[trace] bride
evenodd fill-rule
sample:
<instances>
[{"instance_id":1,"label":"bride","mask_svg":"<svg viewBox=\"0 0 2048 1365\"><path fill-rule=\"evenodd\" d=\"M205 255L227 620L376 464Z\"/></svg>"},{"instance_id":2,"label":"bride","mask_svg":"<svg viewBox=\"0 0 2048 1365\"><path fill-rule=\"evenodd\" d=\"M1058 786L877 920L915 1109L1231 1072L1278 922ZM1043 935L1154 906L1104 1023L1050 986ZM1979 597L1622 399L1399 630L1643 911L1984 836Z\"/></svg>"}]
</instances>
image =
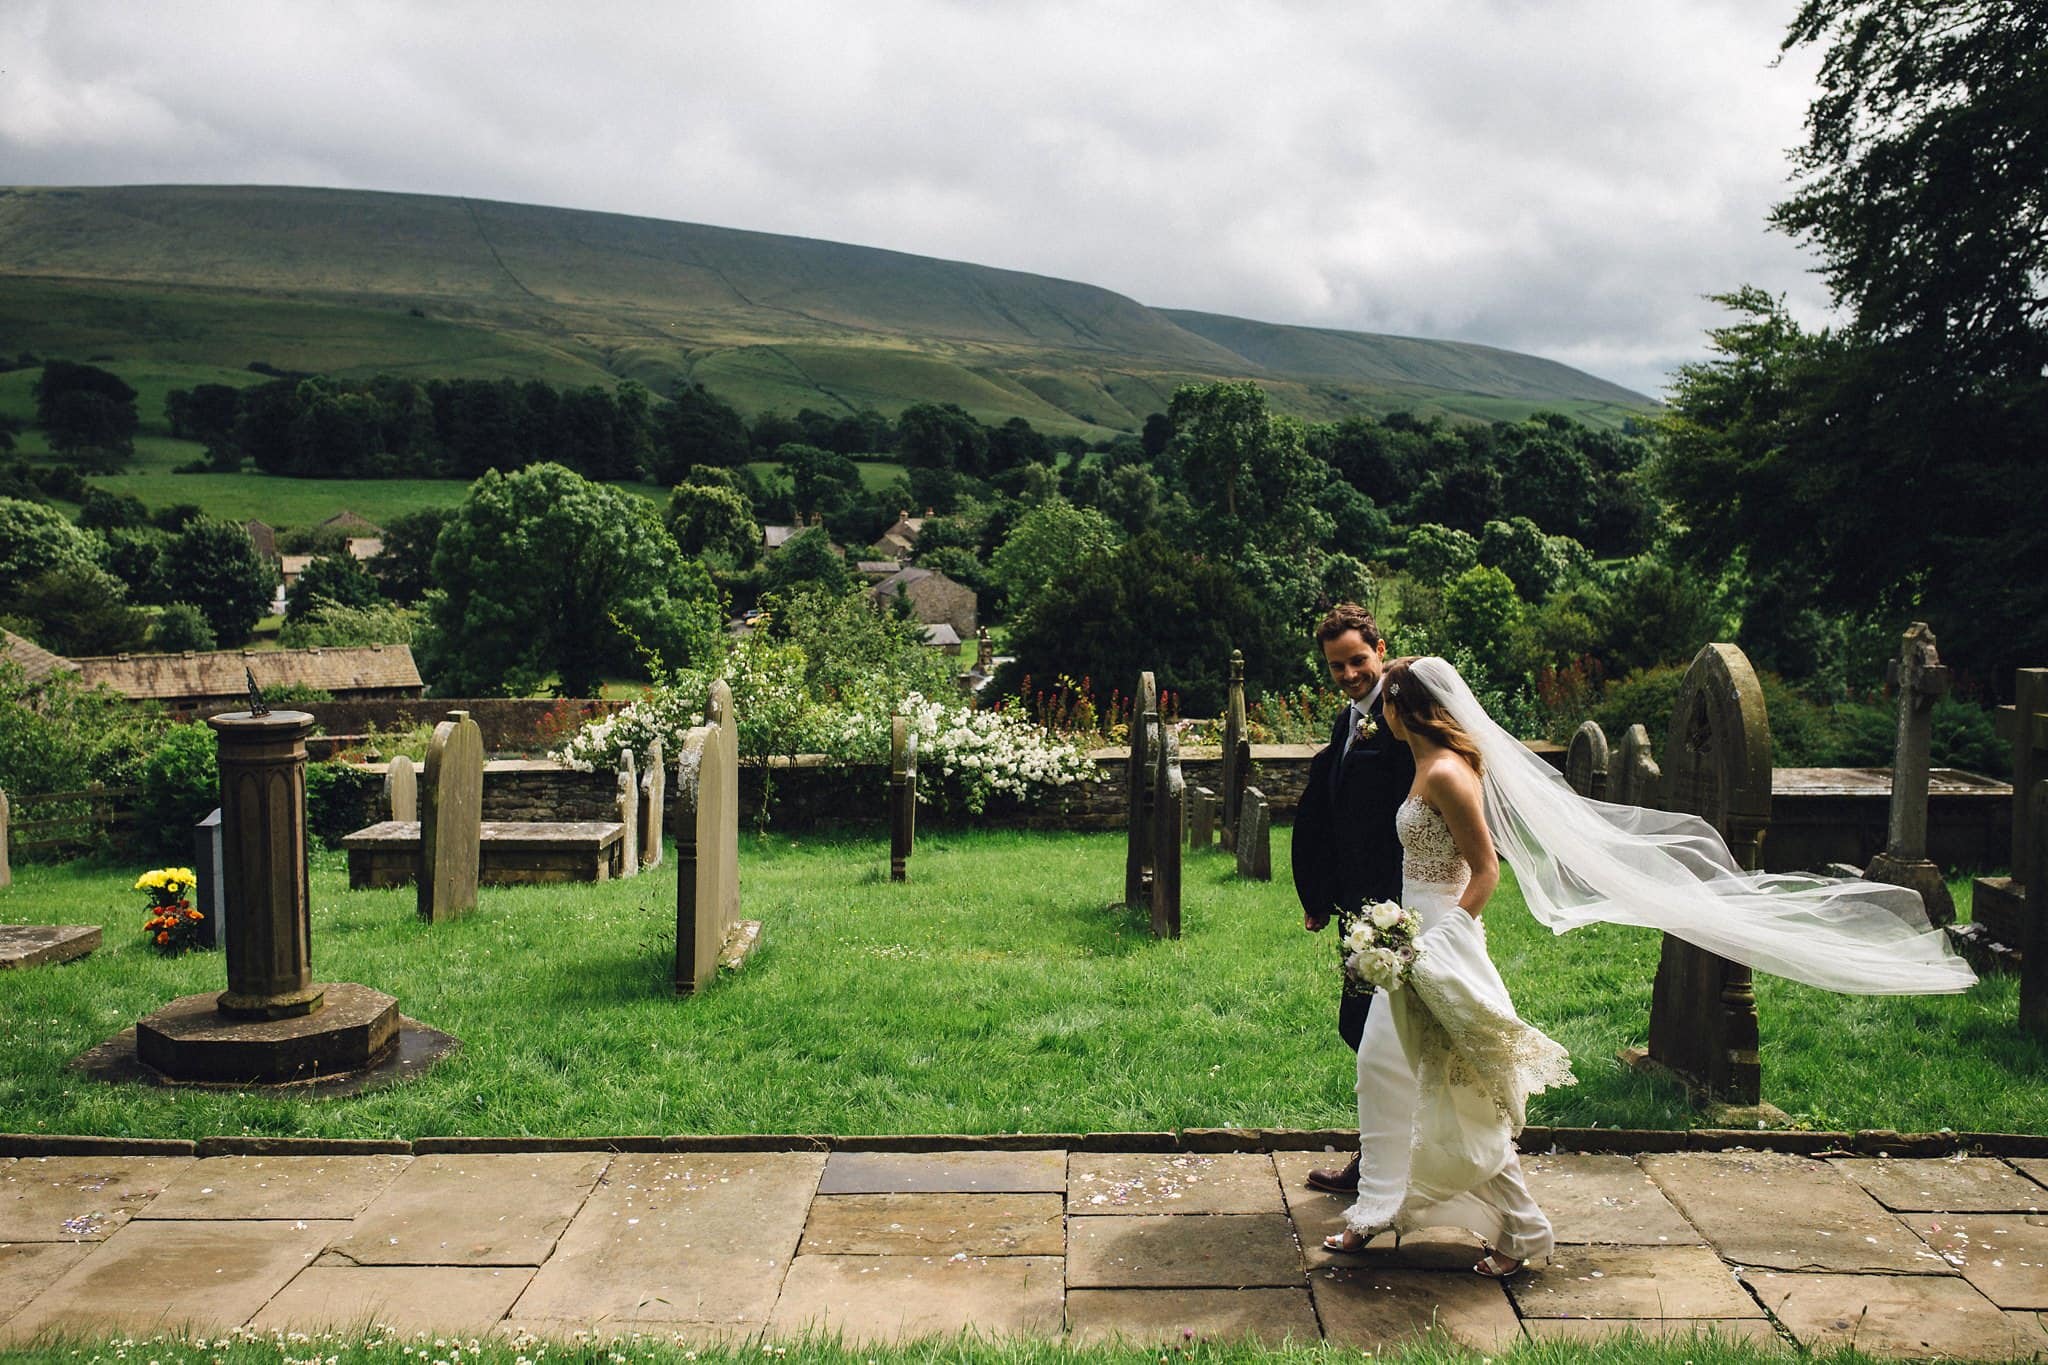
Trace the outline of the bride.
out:
<instances>
[{"instance_id":1,"label":"bride","mask_svg":"<svg viewBox=\"0 0 2048 1365\"><path fill-rule=\"evenodd\" d=\"M1481 916L1507 858L1533 916L1557 932L1595 921L1657 928L1731 959L1831 991L1876 994L1955 992L1969 988L1976 978L1929 923L1918 893L1902 887L1741 870L1711 826L1694 816L1591 801L1572 792L1560 775L1490 719L1452 665L1437 657L1410 657L1388 665L1382 692L1387 729L1415 754L1416 784L1396 815L1407 905L1421 920L1411 978L1370 1011L1356 1061L1361 1155L1358 1197L1325 1248L1349 1254L1383 1231L1459 1225L1477 1234L1485 1249L1474 1271L1499 1279L1552 1250L1552 1228L1527 1188L1513 1141L1523 1128L1528 1097L1574 1080L1564 1048L1519 1018L1487 951Z\"/></svg>"}]
</instances>

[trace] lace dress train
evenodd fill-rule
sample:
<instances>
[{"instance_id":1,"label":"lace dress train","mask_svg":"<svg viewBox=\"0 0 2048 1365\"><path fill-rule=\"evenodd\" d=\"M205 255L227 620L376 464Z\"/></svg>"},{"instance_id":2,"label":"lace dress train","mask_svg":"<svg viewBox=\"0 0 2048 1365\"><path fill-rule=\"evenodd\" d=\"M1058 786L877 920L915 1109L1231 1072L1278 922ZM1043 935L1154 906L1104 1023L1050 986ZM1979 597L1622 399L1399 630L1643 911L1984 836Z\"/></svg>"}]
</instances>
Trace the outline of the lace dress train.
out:
<instances>
[{"instance_id":1,"label":"lace dress train","mask_svg":"<svg viewBox=\"0 0 2048 1365\"><path fill-rule=\"evenodd\" d=\"M1487 951L1483 925L1456 904L1470 875L1440 815L1412 797L1397 813L1396 828L1405 849L1406 901L1421 919L1420 954L1408 987L1382 994L1369 1015L1358 1052L1357 1087L1361 1151L1359 1197L1345 1213L1348 1229L1367 1236L1389 1229L1463 1226L1505 1256L1525 1261L1550 1254L1552 1227L1528 1191L1513 1141L1524 1126L1527 1096L1574 1080L1564 1048L1520 1019Z\"/></svg>"}]
</instances>

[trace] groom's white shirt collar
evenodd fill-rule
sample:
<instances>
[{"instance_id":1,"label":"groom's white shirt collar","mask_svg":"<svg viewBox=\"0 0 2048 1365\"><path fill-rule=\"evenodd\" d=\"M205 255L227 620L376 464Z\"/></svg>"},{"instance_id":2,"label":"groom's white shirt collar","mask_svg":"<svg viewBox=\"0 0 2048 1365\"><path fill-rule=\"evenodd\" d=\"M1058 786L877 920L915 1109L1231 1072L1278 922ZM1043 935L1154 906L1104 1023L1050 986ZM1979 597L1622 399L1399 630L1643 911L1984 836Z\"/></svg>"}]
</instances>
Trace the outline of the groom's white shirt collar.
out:
<instances>
[{"instance_id":1,"label":"groom's white shirt collar","mask_svg":"<svg viewBox=\"0 0 2048 1365\"><path fill-rule=\"evenodd\" d=\"M1366 698L1352 703L1354 710L1361 717L1369 714L1375 702L1379 699L1384 683L1383 676L1376 684Z\"/></svg>"}]
</instances>

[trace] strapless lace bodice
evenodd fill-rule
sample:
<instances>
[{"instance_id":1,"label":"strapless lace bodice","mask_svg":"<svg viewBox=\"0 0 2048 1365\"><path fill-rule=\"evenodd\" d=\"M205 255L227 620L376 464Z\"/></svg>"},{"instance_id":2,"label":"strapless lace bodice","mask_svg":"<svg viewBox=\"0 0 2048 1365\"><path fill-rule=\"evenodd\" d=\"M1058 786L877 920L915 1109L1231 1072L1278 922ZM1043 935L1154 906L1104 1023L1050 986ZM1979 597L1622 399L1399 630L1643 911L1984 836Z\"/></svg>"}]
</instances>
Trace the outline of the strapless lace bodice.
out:
<instances>
[{"instance_id":1,"label":"strapless lace bodice","mask_svg":"<svg viewBox=\"0 0 2048 1365\"><path fill-rule=\"evenodd\" d=\"M1451 832L1441 814L1413 795L1401 803L1395 815L1395 831L1403 849L1403 878L1405 883L1462 886L1471 878L1469 866L1458 850Z\"/></svg>"}]
</instances>

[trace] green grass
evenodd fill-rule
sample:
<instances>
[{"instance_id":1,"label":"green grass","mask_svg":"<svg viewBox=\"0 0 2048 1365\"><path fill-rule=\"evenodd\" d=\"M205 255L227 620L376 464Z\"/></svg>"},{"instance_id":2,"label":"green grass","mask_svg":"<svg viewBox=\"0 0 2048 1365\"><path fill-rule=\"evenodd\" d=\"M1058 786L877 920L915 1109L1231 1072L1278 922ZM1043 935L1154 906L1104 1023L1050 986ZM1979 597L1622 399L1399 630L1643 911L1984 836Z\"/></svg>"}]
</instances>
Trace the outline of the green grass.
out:
<instances>
[{"instance_id":1,"label":"green grass","mask_svg":"<svg viewBox=\"0 0 2048 1365\"><path fill-rule=\"evenodd\" d=\"M765 924L762 948L745 970L694 1000L668 994L674 874L579 887L485 889L479 912L451 925L419 924L410 890L349 893L339 853L317 853L312 872L315 976L372 985L396 995L407 1014L461 1038L461 1054L415 1081L352 1100L322 1102L86 1083L63 1064L171 998L224 984L220 955L160 960L141 943L137 867L23 866L0 899L0 918L104 925L106 946L77 965L0 975L0 1013L13 1037L0 1063L0 1110L13 1130L187 1137L244 1132L360 1137L478 1134L842 1133L1154 1130L1199 1126L1350 1126L1353 1060L1335 1035L1335 944L1301 932L1280 838L1272 884L1238 882L1223 854L1194 855L1186 865L1184 939L1156 943L1135 914L1108 904L1122 884L1120 836L937 831L921 839L908 885L888 884L881 838L743 838L744 912ZM1768 977L1758 982L1766 1098L1817 1126L2048 1132L2047 1051L2015 1030L2016 985L1995 979L1958 998L1836 998ZM1658 943L1650 933L1599 926L1558 938L1536 926L1507 888L1487 913L1494 952L1524 1014L1572 1049L1582 1084L1535 1101L1532 1124L1683 1128L1696 1119L1673 1090L1622 1068L1615 1052L1643 1041Z\"/></svg>"},{"instance_id":2,"label":"green grass","mask_svg":"<svg viewBox=\"0 0 2048 1365\"><path fill-rule=\"evenodd\" d=\"M863 489L870 492L907 477L907 466L898 461L861 459L854 461ZM744 466L757 477L764 480L781 473L783 466L780 461L751 461Z\"/></svg>"}]
</instances>

